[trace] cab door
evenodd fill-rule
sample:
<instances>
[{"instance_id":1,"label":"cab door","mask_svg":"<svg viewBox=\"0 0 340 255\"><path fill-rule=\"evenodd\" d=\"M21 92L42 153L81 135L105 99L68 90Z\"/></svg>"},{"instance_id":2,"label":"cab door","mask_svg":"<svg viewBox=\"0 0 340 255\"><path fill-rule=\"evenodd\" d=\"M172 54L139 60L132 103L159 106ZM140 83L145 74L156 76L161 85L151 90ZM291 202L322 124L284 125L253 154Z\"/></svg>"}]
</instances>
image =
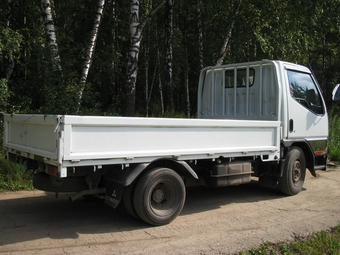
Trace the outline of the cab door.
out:
<instances>
[{"instance_id":1,"label":"cab door","mask_svg":"<svg viewBox=\"0 0 340 255\"><path fill-rule=\"evenodd\" d=\"M289 65L286 69L287 78L289 85L289 90L287 98L288 112L288 139L324 140L327 140L328 132L328 119L325 104L319 88L315 80L310 72L307 72L308 69L304 70L289 69Z\"/></svg>"}]
</instances>

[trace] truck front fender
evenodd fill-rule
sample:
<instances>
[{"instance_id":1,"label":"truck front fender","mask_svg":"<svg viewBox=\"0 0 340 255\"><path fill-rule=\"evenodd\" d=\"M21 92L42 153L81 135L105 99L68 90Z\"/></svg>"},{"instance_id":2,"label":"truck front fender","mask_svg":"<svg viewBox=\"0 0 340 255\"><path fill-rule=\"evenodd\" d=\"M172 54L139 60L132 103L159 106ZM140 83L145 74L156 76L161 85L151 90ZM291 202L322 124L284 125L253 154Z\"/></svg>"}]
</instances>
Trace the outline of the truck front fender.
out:
<instances>
[{"instance_id":1,"label":"truck front fender","mask_svg":"<svg viewBox=\"0 0 340 255\"><path fill-rule=\"evenodd\" d=\"M295 146L301 148L304 153L306 161L306 166L312 175L312 176L316 177L315 166L315 159L313 151L310 145L307 140L301 139L299 140L286 140L282 141L282 142L284 146L287 150L286 152L288 152L289 148L293 146ZM281 176L283 170L281 168Z\"/></svg>"}]
</instances>

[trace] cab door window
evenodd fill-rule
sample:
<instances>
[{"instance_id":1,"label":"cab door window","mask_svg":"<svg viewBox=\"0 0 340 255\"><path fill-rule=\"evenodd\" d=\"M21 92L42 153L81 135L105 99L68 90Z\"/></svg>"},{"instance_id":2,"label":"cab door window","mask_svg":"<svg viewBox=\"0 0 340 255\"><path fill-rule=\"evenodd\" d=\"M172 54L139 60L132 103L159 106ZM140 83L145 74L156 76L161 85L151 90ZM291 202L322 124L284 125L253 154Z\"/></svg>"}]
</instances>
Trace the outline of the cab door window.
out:
<instances>
[{"instance_id":1,"label":"cab door window","mask_svg":"<svg viewBox=\"0 0 340 255\"><path fill-rule=\"evenodd\" d=\"M290 92L292 97L303 106L312 112L316 114L324 114L324 109L320 93L315 82L310 74L291 70L288 70L288 76L290 87Z\"/></svg>"}]
</instances>

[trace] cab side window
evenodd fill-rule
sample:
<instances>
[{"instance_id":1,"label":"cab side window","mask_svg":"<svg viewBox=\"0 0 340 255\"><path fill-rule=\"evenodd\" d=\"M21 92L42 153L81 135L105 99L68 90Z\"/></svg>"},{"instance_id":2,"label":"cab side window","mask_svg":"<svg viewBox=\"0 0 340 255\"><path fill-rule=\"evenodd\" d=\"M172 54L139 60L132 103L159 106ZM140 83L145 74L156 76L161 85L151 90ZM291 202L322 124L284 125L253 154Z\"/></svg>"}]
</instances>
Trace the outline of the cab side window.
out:
<instances>
[{"instance_id":1,"label":"cab side window","mask_svg":"<svg viewBox=\"0 0 340 255\"><path fill-rule=\"evenodd\" d=\"M321 96L313 79L310 74L291 70L288 70L288 77L290 85L290 92L292 97L298 102L306 108L312 112L316 114L324 114L324 109L322 101Z\"/></svg>"}]
</instances>

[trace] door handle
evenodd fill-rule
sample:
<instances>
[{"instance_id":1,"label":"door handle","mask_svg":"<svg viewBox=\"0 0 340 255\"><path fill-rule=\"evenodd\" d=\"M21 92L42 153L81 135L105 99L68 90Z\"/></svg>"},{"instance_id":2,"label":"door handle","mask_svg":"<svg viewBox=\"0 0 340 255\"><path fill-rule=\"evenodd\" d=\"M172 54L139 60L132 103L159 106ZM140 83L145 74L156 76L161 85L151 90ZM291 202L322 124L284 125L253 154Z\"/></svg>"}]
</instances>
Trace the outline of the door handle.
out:
<instances>
[{"instance_id":1,"label":"door handle","mask_svg":"<svg viewBox=\"0 0 340 255\"><path fill-rule=\"evenodd\" d=\"M289 122L289 132L292 133L294 129L294 124L293 119L290 119Z\"/></svg>"}]
</instances>

